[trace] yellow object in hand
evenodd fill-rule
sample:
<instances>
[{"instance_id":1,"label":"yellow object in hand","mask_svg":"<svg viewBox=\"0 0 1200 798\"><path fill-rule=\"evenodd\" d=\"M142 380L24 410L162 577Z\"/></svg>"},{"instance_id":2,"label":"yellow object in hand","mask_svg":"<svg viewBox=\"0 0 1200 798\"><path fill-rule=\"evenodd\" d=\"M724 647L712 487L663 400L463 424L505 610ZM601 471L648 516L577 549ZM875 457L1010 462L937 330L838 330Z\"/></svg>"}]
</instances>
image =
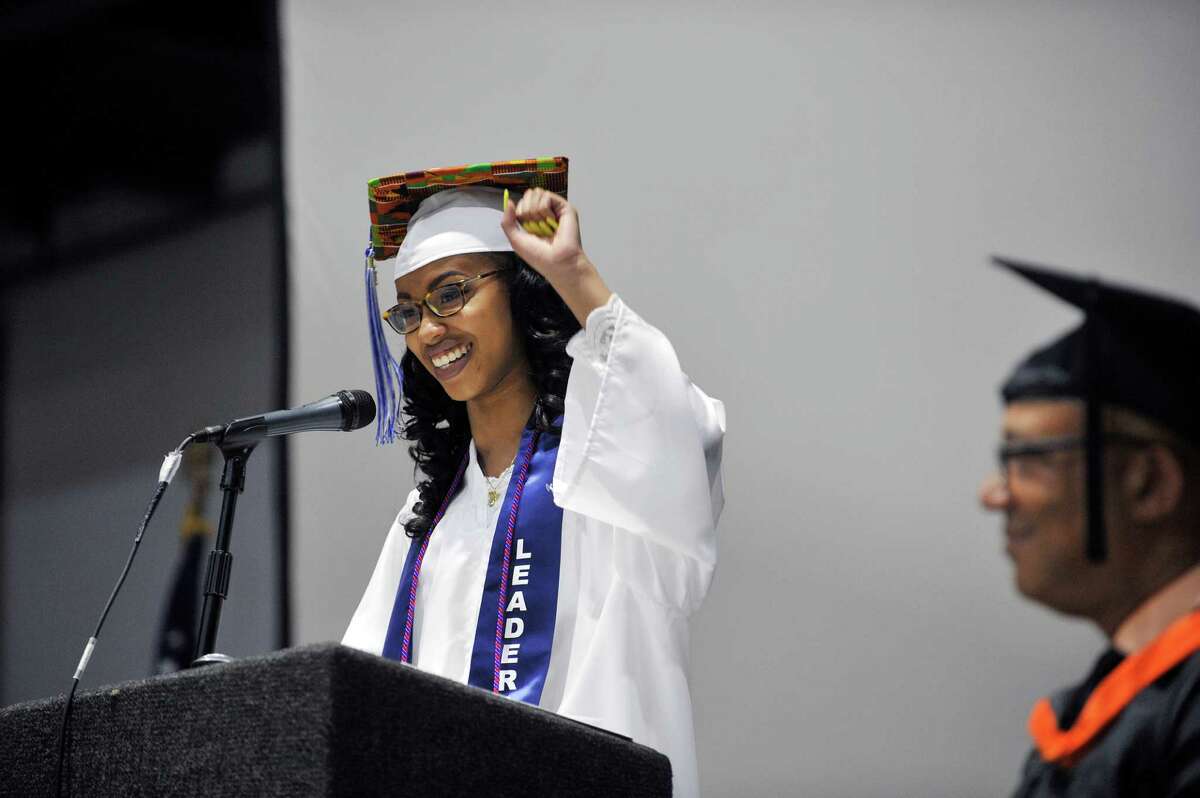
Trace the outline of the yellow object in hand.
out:
<instances>
[{"instance_id":1,"label":"yellow object in hand","mask_svg":"<svg viewBox=\"0 0 1200 798\"><path fill-rule=\"evenodd\" d=\"M534 220L522 222L521 226L526 232L541 237L552 238L558 227L557 219L549 218L542 220ZM502 210L506 212L510 201L508 189L504 189L502 205Z\"/></svg>"}]
</instances>

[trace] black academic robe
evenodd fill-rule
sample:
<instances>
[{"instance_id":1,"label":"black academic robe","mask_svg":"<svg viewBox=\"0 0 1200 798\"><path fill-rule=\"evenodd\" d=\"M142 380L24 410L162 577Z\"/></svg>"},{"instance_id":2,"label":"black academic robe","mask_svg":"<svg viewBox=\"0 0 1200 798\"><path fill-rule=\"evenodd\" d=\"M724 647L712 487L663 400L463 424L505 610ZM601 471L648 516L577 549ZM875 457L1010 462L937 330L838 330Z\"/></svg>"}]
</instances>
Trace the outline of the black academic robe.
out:
<instances>
[{"instance_id":1,"label":"black academic robe","mask_svg":"<svg viewBox=\"0 0 1200 798\"><path fill-rule=\"evenodd\" d=\"M1043 761L1036 748L1030 753L1014 798L1074 797L1103 798L1143 797L1166 798L1200 797L1200 651L1196 652L1139 692L1070 769ZM1093 689L1124 659L1120 653L1110 649L1100 657L1088 678L1080 684L1057 693L1050 698L1061 729L1071 727Z\"/></svg>"}]
</instances>

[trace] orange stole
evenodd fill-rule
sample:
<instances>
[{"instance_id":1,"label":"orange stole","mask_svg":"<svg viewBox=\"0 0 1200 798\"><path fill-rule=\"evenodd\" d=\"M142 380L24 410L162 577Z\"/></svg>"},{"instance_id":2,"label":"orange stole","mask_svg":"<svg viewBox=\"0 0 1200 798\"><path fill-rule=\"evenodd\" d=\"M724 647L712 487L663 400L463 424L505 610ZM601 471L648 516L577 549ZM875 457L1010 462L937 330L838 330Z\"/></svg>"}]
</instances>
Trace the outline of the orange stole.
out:
<instances>
[{"instance_id":1,"label":"orange stole","mask_svg":"<svg viewBox=\"0 0 1200 798\"><path fill-rule=\"evenodd\" d=\"M1073 766L1080 756L1140 692L1200 648L1200 611L1193 611L1175 622L1153 641L1141 650L1128 656L1093 690L1072 727L1062 731L1049 698L1042 698L1035 705L1028 720L1028 729L1043 760L1067 767Z\"/></svg>"}]
</instances>

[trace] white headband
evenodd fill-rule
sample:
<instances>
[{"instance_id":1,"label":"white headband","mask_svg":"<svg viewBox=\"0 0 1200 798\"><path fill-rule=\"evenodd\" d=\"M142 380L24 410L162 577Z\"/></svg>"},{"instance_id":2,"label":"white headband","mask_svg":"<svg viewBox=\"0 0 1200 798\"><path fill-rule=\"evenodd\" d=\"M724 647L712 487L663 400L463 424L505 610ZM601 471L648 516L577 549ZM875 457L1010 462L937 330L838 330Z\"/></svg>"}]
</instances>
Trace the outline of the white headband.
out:
<instances>
[{"instance_id":1,"label":"white headband","mask_svg":"<svg viewBox=\"0 0 1200 798\"><path fill-rule=\"evenodd\" d=\"M409 221L406 234L396 254L394 278L398 279L432 262L452 255L487 252L512 252L512 247L500 226L503 190L487 187L465 187L442 191L424 200ZM519 195L514 195L511 200L519 199Z\"/></svg>"}]
</instances>

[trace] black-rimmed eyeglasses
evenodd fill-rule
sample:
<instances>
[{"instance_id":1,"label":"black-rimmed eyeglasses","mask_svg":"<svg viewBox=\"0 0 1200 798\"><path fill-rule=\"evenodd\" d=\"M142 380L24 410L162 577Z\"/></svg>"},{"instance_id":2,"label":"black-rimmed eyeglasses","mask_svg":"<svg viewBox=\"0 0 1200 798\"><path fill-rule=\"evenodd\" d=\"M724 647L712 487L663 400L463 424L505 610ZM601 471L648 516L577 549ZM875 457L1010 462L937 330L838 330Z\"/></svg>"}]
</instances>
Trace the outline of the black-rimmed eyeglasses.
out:
<instances>
[{"instance_id":1,"label":"black-rimmed eyeglasses","mask_svg":"<svg viewBox=\"0 0 1200 798\"><path fill-rule=\"evenodd\" d=\"M1045 468L1054 454L1083 448L1087 439L1082 436L1060 436L1038 439L1005 441L998 446L996 453L1000 474L1006 481L1013 469L1019 477L1029 477L1040 468ZM1103 439L1106 445L1141 446L1164 445L1171 447L1171 442L1166 440L1125 435L1105 435Z\"/></svg>"}]
</instances>

